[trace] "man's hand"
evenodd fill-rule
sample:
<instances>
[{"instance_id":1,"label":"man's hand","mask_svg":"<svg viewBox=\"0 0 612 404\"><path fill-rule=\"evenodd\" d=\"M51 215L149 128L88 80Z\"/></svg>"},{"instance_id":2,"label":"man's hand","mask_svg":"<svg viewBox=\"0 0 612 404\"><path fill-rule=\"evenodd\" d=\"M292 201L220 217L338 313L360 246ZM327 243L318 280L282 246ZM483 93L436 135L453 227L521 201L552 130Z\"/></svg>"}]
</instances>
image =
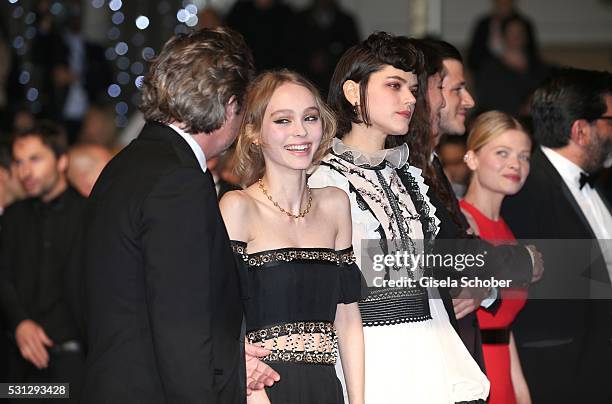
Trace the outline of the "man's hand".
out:
<instances>
[{"instance_id":1,"label":"man's hand","mask_svg":"<svg viewBox=\"0 0 612 404\"><path fill-rule=\"evenodd\" d=\"M22 320L17 326L15 332L15 338L22 357L40 369L48 367L49 356L46 347L50 347L54 344L39 324L31 320Z\"/></svg>"},{"instance_id":2,"label":"man's hand","mask_svg":"<svg viewBox=\"0 0 612 404\"><path fill-rule=\"evenodd\" d=\"M256 390L258 391L253 391L247 398L247 404L271 404L271 403L265 391L266 390Z\"/></svg>"},{"instance_id":3,"label":"man's hand","mask_svg":"<svg viewBox=\"0 0 612 404\"><path fill-rule=\"evenodd\" d=\"M266 386L270 387L276 382L280 380L280 375L269 366L260 360L271 352L268 350L245 342L246 372L247 395L249 395L255 390L261 390Z\"/></svg>"},{"instance_id":4,"label":"man's hand","mask_svg":"<svg viewBox=\"0 0 612 404\"><path fill-rule=\"evenodd\" d=\"M542 255L537 249L535 245L527 245L526 247L530 253L533 260L533 267L531 283L537 282L542 278L544 270L544 263Z\"/></svg>"},{"instance_id":5,"label":"man's hand","mask_svg":"<svg viewBox=\"0 0 612 404\"><path fill-rule=\"evenodd\" d=\"M479 308L483 300L488 296L489 292L488 288L461 288L456 297L452 299L455 314L457 321Z\"/></svg>"}]
</instances>

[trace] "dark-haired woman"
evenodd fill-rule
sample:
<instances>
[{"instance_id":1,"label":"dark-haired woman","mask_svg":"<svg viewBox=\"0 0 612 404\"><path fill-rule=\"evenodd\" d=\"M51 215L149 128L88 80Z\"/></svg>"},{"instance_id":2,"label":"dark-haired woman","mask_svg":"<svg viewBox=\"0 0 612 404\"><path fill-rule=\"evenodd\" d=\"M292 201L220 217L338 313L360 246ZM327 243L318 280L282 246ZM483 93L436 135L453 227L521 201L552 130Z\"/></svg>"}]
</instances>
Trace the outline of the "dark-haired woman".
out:
<instances>
[{"instance_id":1,"label":"dark-haired woman","mask_svg":"<svg viewBox=\"0 0 612 404\"><path fill-rule=\"evenodd\" d=\"M336 68L329 91L329 103L338 115L338 130L330 153L308 180L312 187L336 186L349 194L353 224L353 240L361 270L371 284L370 295L359 304L364 326L366 361L366 402L413 403L427 404L485 400L488 394L489 384L452 327L437 290L420 286L418 280L424 268L420 267L413 271L402 265L389 265L376 273L370 263L382 255L405 251L415 256L429 251L430 242L436 235L438 221L434 215L435 209L426 196L427 189L420 170L408 164L409 150L402 137L407 133L413 114L423 112L415 110L418 92L417 75L423 70L421 54L403 39L383 33L374 33L365 41L349 49L342 57ZM381 287L382 281L403 280L417 281L403 287Z\"/></svg>"}]
</instances>

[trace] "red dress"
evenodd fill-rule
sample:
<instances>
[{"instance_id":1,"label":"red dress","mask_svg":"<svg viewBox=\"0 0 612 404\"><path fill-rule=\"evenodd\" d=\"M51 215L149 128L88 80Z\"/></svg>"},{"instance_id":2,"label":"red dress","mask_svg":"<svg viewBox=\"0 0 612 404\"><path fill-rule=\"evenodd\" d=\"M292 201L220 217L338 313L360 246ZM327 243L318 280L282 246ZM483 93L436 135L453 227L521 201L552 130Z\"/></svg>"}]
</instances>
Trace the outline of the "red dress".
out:
<instances>
[{"instance_id":1,"label":"red dress","mask_svg":"<svg viewBox=\"0 0 612 404\"><path fill-rule=\"evenodd\" d=\"M483 342L483 352L487 375L491 383L489 404L515 404L516 400L511 378L509 345L505 343L488 344ZM476 311L481 330L489 330L508 329L526 302L527 292L523 290L510 289L501 291L501 302L494 314L481 308ZM496 221L490 219L485 216L475 207L464 200L460 200L460 207L470 213L477 226L480 237L496 245L501 244L516 244L515 237L505 222L502 218Z\"/></svg>"}]
</instances>

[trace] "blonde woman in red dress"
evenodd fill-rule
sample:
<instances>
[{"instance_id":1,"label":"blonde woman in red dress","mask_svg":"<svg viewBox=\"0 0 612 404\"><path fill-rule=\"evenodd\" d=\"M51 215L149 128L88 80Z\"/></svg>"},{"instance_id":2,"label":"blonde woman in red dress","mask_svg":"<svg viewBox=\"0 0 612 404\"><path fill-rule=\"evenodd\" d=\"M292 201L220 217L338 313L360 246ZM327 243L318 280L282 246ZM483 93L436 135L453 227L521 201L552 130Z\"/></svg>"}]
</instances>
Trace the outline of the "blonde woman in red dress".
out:
<instances>
[{"instance_id":1,"label":"blonde woman in red dress","mask_svg":"<svg viewBox=\"0 0 612 404\"><path fill-rule=\"evenodd\" d=\"M531 140L517 121L507 114L496 111L490 111L479 116L474 123L468 137L465 161L472 174L468 190L460 205L474 232L482 238L495 244L516 243L514 236L500 215L501 204L505 196L517 193L524 184L530 169ZM479 308L477 314L482 333L484 360L491 386L489 400L489 404L530 404L531 400L528 387L524 377L511 329L512 322L526 303L526 291L513 289L500 290L501 300L499 308L492 313Z\"/></svg>"}]
</instances>

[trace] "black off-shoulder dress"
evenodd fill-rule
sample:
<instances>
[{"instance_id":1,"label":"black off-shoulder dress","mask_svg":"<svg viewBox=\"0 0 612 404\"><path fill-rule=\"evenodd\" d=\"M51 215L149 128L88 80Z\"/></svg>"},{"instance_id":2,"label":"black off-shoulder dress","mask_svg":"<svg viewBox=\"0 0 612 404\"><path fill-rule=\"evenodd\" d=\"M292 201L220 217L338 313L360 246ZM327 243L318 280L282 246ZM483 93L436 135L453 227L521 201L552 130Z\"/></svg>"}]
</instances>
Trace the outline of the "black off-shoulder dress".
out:
<instances>
[{"instance_id":1,"label":"black off-shoulder dress","mask_svg":"<svg viewBox=\"0 0 612 404\"><path fill-rule=\"evenodd\" d=\"M284 248L247 254L247 246L245 242L232 241L234 252L245 279L247 338L249 343L265 346L272 351L264 360L281 375L281 380L266 390L272 404L295 404L300 403L335 404L344 402L342 388L336 374L334 366L338 357L337 337L334 322L338 303L350 304L361 299L364 282L360 271L356 264L352 247L344 250L337 250L322 248Z\"/></svg>"}]
</instances>

